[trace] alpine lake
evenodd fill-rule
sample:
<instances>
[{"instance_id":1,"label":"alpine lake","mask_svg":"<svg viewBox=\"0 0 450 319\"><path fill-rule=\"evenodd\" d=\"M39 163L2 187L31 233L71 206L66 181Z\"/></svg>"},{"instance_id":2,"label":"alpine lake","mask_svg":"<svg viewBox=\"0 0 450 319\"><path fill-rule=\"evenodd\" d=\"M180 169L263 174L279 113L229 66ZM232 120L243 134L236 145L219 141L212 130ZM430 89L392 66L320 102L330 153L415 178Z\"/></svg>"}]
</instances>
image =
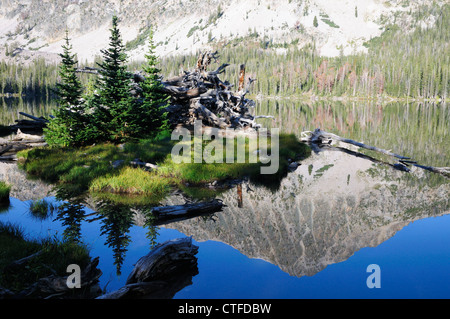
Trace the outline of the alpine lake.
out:
<instances>
[{"instance_id":1,"label":"alpine lake","mask_svg":"<svg viewBox=\"0 0 450 319\"><path fill-rule=\"evenodd\" d=\"M56 198L51 186L35 179L31 180L12 162L0 162L0 179L12 185L10 205L0 211L0 221L20 225L30 237L60 236L75 228L78 238L88 246L92 257L99 257L100 287L107 292L121 288L139 258L149 253L153 246L171 239L189 237L197 247L197 271L165 292L164 298L194 299L199 298L270 298L274 299L335 298L450 298L450 178L410 164L407 171L396 169L394 158L342 143L337 147L326 147L312 153L276 185L271 188L255 185L246 180L224 192L213 196L223 201L223 209L215 213L157 226L149 225L139 206L128 205L101 207L94 201L87 200L76 218L57 212L65 202ZM445 103L410 102L380 103L373 101L340 102L336 101L319 101L307 103L291 99L268 99L255 102L254 114L273 115L274 119L258 119L262 126L280 128L280 132L299 134L319 128L331 133L406 156L426 167L450 167L450 110ZM55 106L52 102L2 99L0 124L7 125L20 118L19 111L38 116L47 116ZM30 201L45 199L54 207L45 217L37 218L30 213ZM161 205L185 204L187 195L175 192L162 201ZM370 286L373 265L377 265L378 287Z\"/></svg>"}]
</instances>

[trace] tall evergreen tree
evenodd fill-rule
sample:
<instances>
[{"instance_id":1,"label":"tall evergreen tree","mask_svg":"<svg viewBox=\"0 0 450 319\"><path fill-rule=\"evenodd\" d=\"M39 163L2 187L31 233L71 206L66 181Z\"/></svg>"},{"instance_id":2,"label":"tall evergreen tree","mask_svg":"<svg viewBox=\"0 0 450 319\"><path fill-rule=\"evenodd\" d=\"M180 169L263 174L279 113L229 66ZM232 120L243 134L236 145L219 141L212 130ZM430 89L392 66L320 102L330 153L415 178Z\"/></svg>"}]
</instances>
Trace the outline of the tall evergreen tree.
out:
<instances>
[{"instance_id":1,"label":"tall evergreen tree","mask_svg":"<svg viewBox=\"0 0 450 319\"><path fill-rule=\"evenodd\" d=\"M82 131L86 124L85 106L81 98L83 89L80 81L76 74L76 67L78 63L75 54L71 53L72 47L66 30L65 43L62 47L64 52L59 55L62 59L59 69L60 82L56 84L56 91L59 107L54 111L55 118L51 120L44 131L46 140L50 145L73 146L82 144L84 139Z\"/></svg>"},{"instance_id":2,"label":"tall evergreen tree","mask_svg":"<svg viewBox=\"0 0 450 319\"><path fill-rule=\"evenodd\" d=\"M145 81L141 84L142 96L142 110L144 117L144 122L142 123L145 128L145 132L151 135L153 135L168 128L167 113L163 111L168 105L169 96L161 91L162 85L159 76L161 70L157 67L158 59L155 53L156 47L153 40L153 31L151 31L149 37L149 48L147 54L145 55L146 63L143 67L143 71L145 72Z\"/></svg>"},{"instance_id":3,"label":"tall evergreen tree","mask_svg":"<svg viewBox=\"0 0 450 319\"><path fill-rule=\"evenodd\" d=\"M62 47L63 49L63 53L59 55L62 59L59 74L61 78L61 82L56 84L57 92L59 99L60 103L67 106L76 107L80 108L80 101L82 93L82 86L80 81L76 74L76 69L78 62L76 59L76 55L71 53L72 49L68 35L68 31L66 30L65 43Z\"/></svg>"},{"instance_id":4,"label":"tall evergreen tree","mask_svg":"<svg viewBox=\"0 0 450 319\"><path fill-rule=\"evenodd\" d=\"M118 26L118 19L115 15L112 19L112 25L109 45L109 49L101 50L103 57L103 61L98 63L100 76L99 76L96 84L97 94L92 101L95 112L94 113L96 125L101 135L99 139L116 142L122 142L136 133L136 123L139 119L138 115L133 111L134 106L133 99L131 95L131 75L127 70L127 57Z\"/></svg>"}]
</instances>

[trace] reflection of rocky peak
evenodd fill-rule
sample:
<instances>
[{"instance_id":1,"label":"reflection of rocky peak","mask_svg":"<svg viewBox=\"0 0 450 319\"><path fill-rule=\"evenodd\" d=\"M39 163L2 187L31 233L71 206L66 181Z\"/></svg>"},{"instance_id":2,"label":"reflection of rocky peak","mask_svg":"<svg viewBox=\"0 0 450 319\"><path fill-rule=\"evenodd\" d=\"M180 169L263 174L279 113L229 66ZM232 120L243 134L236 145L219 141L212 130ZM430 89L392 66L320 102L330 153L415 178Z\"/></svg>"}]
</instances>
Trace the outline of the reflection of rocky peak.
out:
<instances>
[{"instance_id":1,"label":"reflection of rocky peak","mask_svg":"<svg viewBox=\"0 0 450 319\"><path fill-rule=\"evenodd\" d=\"M327 265L345 260L361 248L377 246L392 236L411 221L431 216L449 213L449 183L433 188L424 187L419 193L417 186L407 187L402 178L406 173L378 166L366 160L354 157L338 152L325 152L310 157L294 172L289 174L282 182L279 190L273 193L266 189L250 185L251 191L245 191L247 187L243 187L243 207L239 208L236 189L231 190L221 196L227 207L221 212L216 214L216 221L198 218L167 225L181 231L198 241L215 240L227 243L251 258L261 258L279 266L284 271L294 276L312 275L324 269ZM175 197L168 199L168 204L179 204L179 200ZM387 173L388 179L380 177ZM412 170L411 175L417 174Z\"/></svg>"},{"instance_id":2,"label":"reflection of rocky peak","mask_svg":"<svg viewBox=\"0 0 450 319\"><path fill-rule=\"evenodd\" d=\"M10 163L0 162L0 181L3 181L10 185L11 185L11 189L10 196L18 199L24 201L33 199L34 200L41 199L47 196L51 193L51 186L39 180L33 180L27 179L26 173L18 168L16 163Z\"/></svg>"}]
</instances>

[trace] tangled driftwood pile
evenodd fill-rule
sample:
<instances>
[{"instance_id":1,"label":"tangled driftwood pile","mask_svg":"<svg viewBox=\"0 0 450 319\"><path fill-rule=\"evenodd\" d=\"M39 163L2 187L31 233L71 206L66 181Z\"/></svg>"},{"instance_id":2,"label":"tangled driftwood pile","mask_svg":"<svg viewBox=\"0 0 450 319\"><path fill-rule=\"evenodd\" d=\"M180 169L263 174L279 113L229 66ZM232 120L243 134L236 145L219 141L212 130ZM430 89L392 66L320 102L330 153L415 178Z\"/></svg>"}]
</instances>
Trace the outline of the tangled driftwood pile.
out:
<instances>
[{"instance_id":1,"label":"tangled driftwood pile","mask_svg":"<svg viewBox=\"0 0 450 319\"><path fill-rule=\"evenodd\" d=\"M199 54L195 69L191 71L185 71L181 75L162 81L162 90L170 96L170 105L167 109L171 126L181 125L188 126L194 124L195 120L201 120L204 125L221 128L243 128L248 127L257 128L261 126L254 121L258 118L273 118L270 116L253 116L249 111L254 105L254 101L246 98L251 86L255 79L249 78L245 82L245 64L240 65L239 82L238 89L233 91L234 85L220 79L219 75L223 73L229 64L224 63L214 70L208 70L212 62L218 62L218 53L209 51ZM145 80L145 76L140 72L135 72L133 76L133 91L138 96L140 89L140 84ZM94 68L84 68L76 70L80 72L98 74L98 70Z\"/></svg>"},{"instance_id":2,"label":"tangled driftwood pile","mask_svg":"<svg viewBox=\"0 0 450 319\"><path fill-rule=\"evenodd\" d=\"M251 85L255 80L249 77L245 84L245 65L240 65L239 84L237 90L233 91L233 85L226 81L224 82L220 80L219 76L229 64L221 64L217 69L210 71L207 70L213 60L217 61L217 52L204 52L198 58L196 68L177 77L169 79L163 83L164 89L171 97L172 102L168 112L174 116L171 116L172 123L192 125L195 120L202 120L204 124L216 127L223 128L230 127L235 128L248 127L259 127L255 122L255 117L250 114L249 109L254 106L254 102L245 96L249 92Z\"/></svg>"}]
</instances>

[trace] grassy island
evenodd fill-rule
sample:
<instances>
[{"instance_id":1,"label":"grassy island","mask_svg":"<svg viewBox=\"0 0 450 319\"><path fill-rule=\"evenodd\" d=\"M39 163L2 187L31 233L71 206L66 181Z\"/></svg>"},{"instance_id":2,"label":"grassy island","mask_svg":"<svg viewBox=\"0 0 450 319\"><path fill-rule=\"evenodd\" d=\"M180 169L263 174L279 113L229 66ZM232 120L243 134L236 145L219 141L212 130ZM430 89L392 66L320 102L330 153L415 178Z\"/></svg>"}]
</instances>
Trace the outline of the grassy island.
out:
<instances>
[{"instance_id":1,"label":"grassy island","mask_svg":"<svg viewBox=\"0 0 450 319\"><path fill-rule=\"evenodd\" d=\"M118 145L108 143L76 148L52 147L39 148L18 152L19 164L29 175L37 177L47 182L66 186L80 192L88 192L94 194L101 194L142 195L157 202L175 188L186 190L187 186L194 187L203 187L215 182L221 182L233 179L248 178L254 182L269 186L276 184L287 174L289 162L308 157L310 153L309 147L299 142L295 135L280 134L279 139L279 166L276 174L261 174L260 169L263 164L259 161L252 163L248 160L250 152L255 152L248 146L250 141L246 140L246 162L240 164L236 160L232 163L208 163L204 161L200 163L175 163L172 158L171 151L176 142L166 136ZM132 165L137 160L146 163L152 163L158 166L154 169L148 169ZM223 157L227 156L224 150Z\"/></svg>"}]
</instances>

